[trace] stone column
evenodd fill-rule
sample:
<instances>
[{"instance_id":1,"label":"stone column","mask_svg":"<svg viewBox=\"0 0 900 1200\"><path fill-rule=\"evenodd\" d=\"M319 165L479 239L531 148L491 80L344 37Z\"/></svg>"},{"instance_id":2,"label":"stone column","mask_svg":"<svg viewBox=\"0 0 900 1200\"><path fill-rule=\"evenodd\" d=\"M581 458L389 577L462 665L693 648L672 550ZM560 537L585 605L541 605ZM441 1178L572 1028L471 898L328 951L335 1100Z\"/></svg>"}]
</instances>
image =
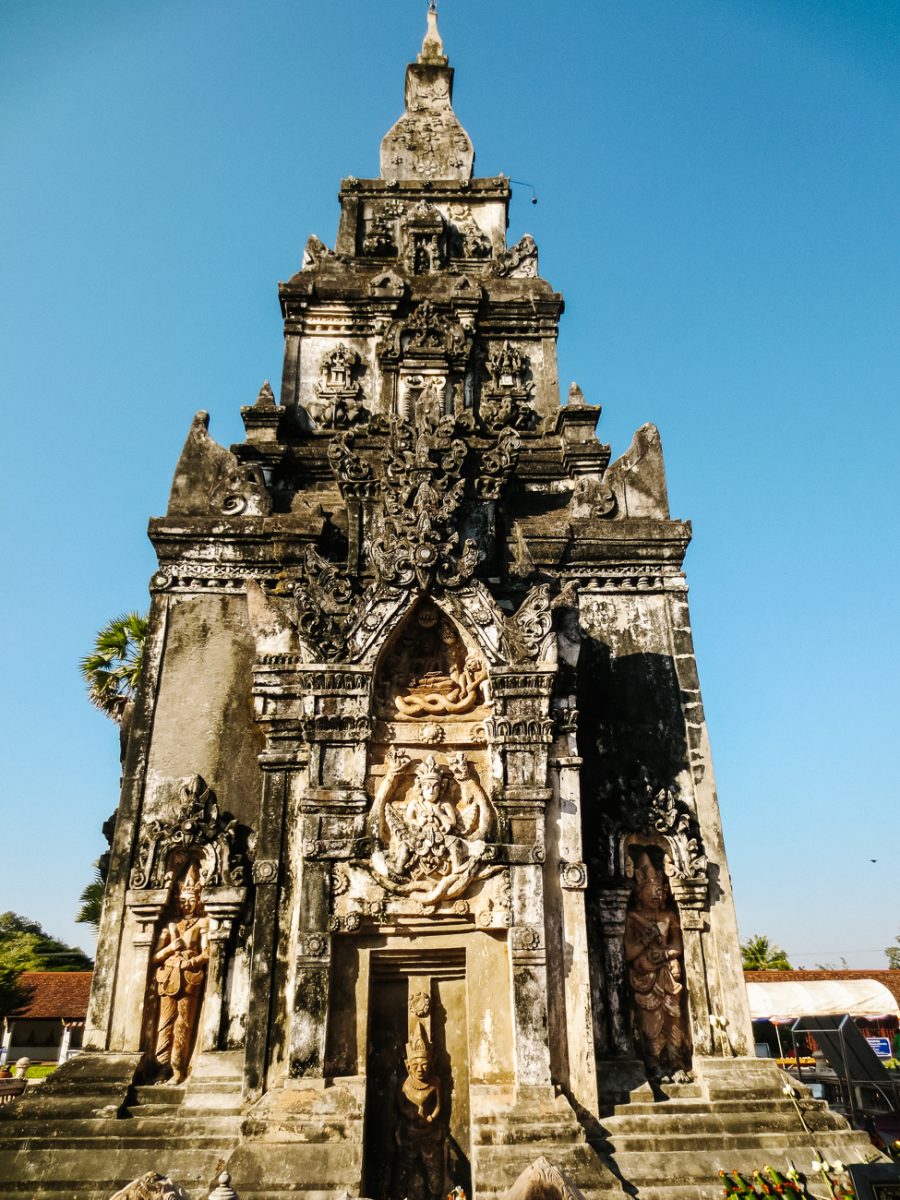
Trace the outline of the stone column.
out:
<instances>
[{"instance_id":1,"label":"stone column","mask_svg":"<svg viewBox=\"0 0 900 1200\"><path fill-rule=\"evenodd\" d=\"M546 953L544 930L542 867L540 863L510 867L513 914L513 922L509 934L516 1082L520 1086L543 1086L551 1083L548 1035Z\"/></svg>"},{"instance_id":2,"label":"stone column","mask_svg":"<svg viewBox=\"0 0 900 1200\"><path fill-rule=\"evenodd\" d=\"M572 1094L581 1106L596 1116L600 1114L597 1086L596 1050L594 1045L585 890L587 886L587 870L582 858L580 775L581 757L567 756L552 760L558 782L559 810L559 857L558 866L561 901L565 965L564 985L568 1065Z\"/></svg>"},{"instance_id":3,"label":"stone column","mask_svg":"<svg viewBox=\"0 0 900 1200\"><path fill-rule=\"evenodd\" d=\"M256 858L253 865L255 892L253 923L253 946L250 973L249 1002L244 1065L244 1097L251 1100L259 1099L264 1088L268 1056L269 1019L272 1001L273 977L276 965L276 944L279 872L283 846L288 772L278 769L280 763L264 761L263 798Z\"/></svg>"},{"instance_id":4,"label":"stone column","mask_svg":"<svg viewBox=\"0 0 900 1200\"><path fill-rule=\"evenodd\" d=\"M234 922L244 903L246 896L246 888L205 888L202 894L202 903L210 920L209 937L209 957L201 1022L198 1038L198 1049L202 1052L219 1050L227 973L227 948Z\"/></svg>"},{"instance_id":5,"label":"stone column","mask_svg":"<svg viewBox=\"0 0 900 1200\"><path fill-rule=\"evenodd\" d=\"M328 863L306 860L302 863L299 893L300 927L298 934L293 1004L290 1019L289 1052L289 1074L291 1078L308 1077L322 1077L324 1072L331 964L331 935L326 929L328 918Z\"/></svg>"},{"instance_id":6,"label":"stone column","mask_svg":"<svg viewBox=\"0 0 900 1200\"><path fill-rule=\"evenodd\" d=\"M599 895L601 924L603 932L603 950L607 995L607 1007L609 1015L611 1048L614 1054L622 1056L632 1055L634 1051L624 1004L625 990L624 932L626 909L632 890L626 886L604 888Z\"/></svg>"},{"instance_id":7,"label":"stone column","mask_svg":"<svg viewBox=\"0 0 900 1200\"><path fill-rule=\"evenodd\" d=\"M714 1053L713 1031L711 1026L707 974L703 944L703 934L707 927L706 908L708 885L706 878L696 879L670 879L670 885L679 913L683 941L685 975L688 992L694 1054L707 1055Z\"/></svg>"},{"instance_id":8,"label":"stone column","mask_svg":"<svg viewBox=\"0 0 900 1200\"><path fill-rule=\"evenodd\" d=\"M138 1052L141 1048L144 1020L150 986L150 963L160 917L170 897L169 889L131 889L126 894L126 906L132 913L136 926L132 939L134 952L129 971L129 982L127 1006L128 1017L123 1048L127 1052Z\"/></svg>"}]
</instances>

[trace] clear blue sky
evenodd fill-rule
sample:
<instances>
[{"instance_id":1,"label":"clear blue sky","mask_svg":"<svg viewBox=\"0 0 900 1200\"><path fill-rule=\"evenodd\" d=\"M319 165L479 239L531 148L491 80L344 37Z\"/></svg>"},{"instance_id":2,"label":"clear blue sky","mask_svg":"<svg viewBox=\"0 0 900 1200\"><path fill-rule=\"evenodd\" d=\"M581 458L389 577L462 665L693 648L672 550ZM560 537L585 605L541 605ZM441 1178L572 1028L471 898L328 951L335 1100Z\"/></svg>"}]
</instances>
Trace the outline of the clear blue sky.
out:
<instances>
[{"instance_id":1,"label":"clear blue sky","mask_svg":"<svg viewBox=\"0 0 900 1200\"><path fill-rule=\"evenodd\" d=\"M898 855L898 502L900 5L872 0L443 0L439 21L456 75L456 109L477 147L476 172L533 182L540 204L517 188L509 234L536 236L543 274L567 297L560 346L563 386L574 378L604 410L601 432L619 454L648 419L662 429L673 514L695 522L687 566L699 659L742 935L764 932L787 947L796 964L886 965L881 949L900 931ZM425 0L4 0L0 6L0 384L4 400L2 881L0 904L32 915L60 936L91 945L72 917L117 794L117 733L84 699L76 664L107 617L145 605L153 561L145 521L164 511L171 474L194 411L210 409L212 434L225 444L242 438L238 409L282 369L276 282L296 271L309 232L334 242L340 177L376 175L379 139L402 110L403 73L423 34Z\"/></svg>"}]
</instances>

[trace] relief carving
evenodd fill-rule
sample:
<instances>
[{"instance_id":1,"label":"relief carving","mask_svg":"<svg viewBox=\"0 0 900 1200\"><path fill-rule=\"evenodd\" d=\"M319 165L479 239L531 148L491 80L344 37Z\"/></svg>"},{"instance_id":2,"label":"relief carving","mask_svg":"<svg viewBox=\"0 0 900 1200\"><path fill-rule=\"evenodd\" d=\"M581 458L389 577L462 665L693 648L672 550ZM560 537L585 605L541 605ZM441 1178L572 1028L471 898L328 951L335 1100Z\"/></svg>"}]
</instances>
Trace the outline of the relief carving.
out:
<instances>
[{"instance_id":1,"label":"relief carving","mask_svg":"<svg viewBox=\"0 0 900 1200\"><path fill-rule=\"evenodd\" d=\"M526 234L512 247L506 252L495 260L494 270L497 275L503 277L533 278L538 276L538 252L536 244L531 236Z\"/></svg>"},{"instance_id":2,"label":"relief carving","mask_svg":"<svg viewBox=\"0 0 900 1200\"><path fill-rule=\"evenodd\" d=\"M306 408L317 428L345 428L355 422L363 420L365 415L363 386L357 379L364 367L357 353L342 343L323 357L319 381L314 388L315 399L308 402Z\"/></svg>"},{"instance_id":3,"label":"relief carving","mask_svg":"<svg viewBox=\"0 0 900 1200\"><path fill-rule=\"evenodd\" d=\"M454 257L481 260L490 258L492 251L491 240L478 225L469 206L461 203L450 203L448 212L451 223L451 252Z\"/></svg>"},{"instance_id":4,"label":"relief carving","mask_svg":"<svg viewBox=\"0 0 900 1200\"><path fill-rule=\"evenodd\" d=\"M690 1080L691 1046L684 974L682 932L664 870L655 864L646 850L638 849L634 858L634 890L625 917L624 948L636 1046L651 1082L686 1082Z\"/></svg>"},{"instance_id":5,"label":"relief carving","mask_svg":"<svg viewBox=\"0 0 900 1200\"><path fill-rule=\"evenodd\" d=\"M537 422L538 416L531 404L535 388L531 378L530 361L518 347L507 340L487 356L484 367L487 378L481 387L480 414L485 425L493 429L509 426L520 430L533 428Z\"/></svg>"},{"instance_id":6,"label":"relief carving","mask_svg":"<svg viewBox=\"0 0 900 1200\"><path fill-rule=\"evenodd\" d=\"M376 790L369 822L376 845L369 866L379 883L388 891L417 898L426 905L461 896L473 880L494 872L486 842L496 833L497 813L463 752L450 754L446 767L439 764L432 753L414 764L405 751L392 746L385 761L386 770Z\"/></svg>"},{"instance_id":7,"label":"relief carving","mask_svg":"<svg viewBox=\"0 0 900 1200\"><path fill-rule=\"evenodd\" d=\"M453 588L473 574L479 558L477 545L469 539L458 552L459 535L454 528L454 520L463 498L465 483L461 470L467 451L464 440L453 436L455 421L448 417L435 432L417 431L408 423L395 420L387 449L382 495L383 509L381 528L370 544L371 555L378 583L405 587L416 584L425 592L433 583Z\"/></svg>"},{"instance_id":8,"label":"relief carving","mask_svg":"<svg viewBox=\"0 0 900 1200\"><path fill-rule=\"evenodd\" d=\"M401 627L386 657L381 677L380 709L385 718L451 716L471 713L486 701L487 669L483 659L469 651L452 622L433 604L426 601L421 603ZM438 743L444 739L444 723L429 721L420 739Z\"/></svg>"}]
</instances>

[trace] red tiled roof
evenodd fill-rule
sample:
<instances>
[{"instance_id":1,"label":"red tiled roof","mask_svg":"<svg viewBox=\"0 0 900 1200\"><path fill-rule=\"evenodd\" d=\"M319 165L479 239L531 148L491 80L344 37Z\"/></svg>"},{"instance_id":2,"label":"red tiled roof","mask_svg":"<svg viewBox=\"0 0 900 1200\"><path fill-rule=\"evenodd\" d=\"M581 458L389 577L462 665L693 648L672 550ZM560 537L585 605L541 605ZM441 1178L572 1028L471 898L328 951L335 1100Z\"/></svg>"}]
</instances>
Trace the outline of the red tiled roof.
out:
<instances>
[{"instance_id":1,"label":"red tiled roof","mask_svg":"<svg viewBox=\"0 0 900 1200\"><path fill-rule=\"evenodd\" d=\"M834 970L758 970L744 971L745 981L762 983L769 982L802 982L814 980L843 980L872 979L882 984L892 993L900 1006L900 970L881 969L867 970L838 969Z\"/></svg>"},{"instance_id":2,"label":"red tiled roof","mask_svg":"<svg viewBox=\"0 0 900 1200\"><path fill-rule=\"evenodd\" d=\"M52 1019L85 1020L92 977L92 971L80 972L24 972L19 977L19 982L29 995L28 1003L16 1016L28 1019Z\"/></svg>"}]
</instances>

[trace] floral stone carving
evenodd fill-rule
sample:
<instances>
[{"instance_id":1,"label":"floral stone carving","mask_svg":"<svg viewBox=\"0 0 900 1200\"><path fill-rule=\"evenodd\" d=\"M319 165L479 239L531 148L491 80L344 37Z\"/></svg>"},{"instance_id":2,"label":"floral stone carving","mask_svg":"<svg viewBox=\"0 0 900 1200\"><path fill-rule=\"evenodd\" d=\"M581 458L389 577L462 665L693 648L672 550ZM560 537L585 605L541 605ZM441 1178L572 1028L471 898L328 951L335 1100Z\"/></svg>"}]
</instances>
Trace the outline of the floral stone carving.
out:
<instances>
[{"instance_id":1,"label":"floral stone carving","mask_svg":"<svg viewBox=\"0 0 900 1200\"><path fill-rule=\"evenodd\" d=\"M130 886L134 889L166 888L170 885L176 873L190 863L197 862L200 886L244 886L246 874L246 859L239 846L242 832L236 820L220 812L214 793L199 775L194 775L179 789L180 806L171 821L153 820L144 829L138 845L137 864L131 873Z\"/></svg>"},{"instance_id":2,"label":"floral stone carving","mask_svg":"<svg viewBox=\"0 0 900 1200\"><path fill-rule=\"evenodd\" d=\"M392 746L386 760L386 772L376 790L370 821L376 847L367 866L387 891L415 897L427 905L461 896L473 881L496 871L487 854L487 842L496 832L498 816L463 752L452 753L445 768L431 754L413 765L406 753Z\"/></svg>"}]
</instances>

